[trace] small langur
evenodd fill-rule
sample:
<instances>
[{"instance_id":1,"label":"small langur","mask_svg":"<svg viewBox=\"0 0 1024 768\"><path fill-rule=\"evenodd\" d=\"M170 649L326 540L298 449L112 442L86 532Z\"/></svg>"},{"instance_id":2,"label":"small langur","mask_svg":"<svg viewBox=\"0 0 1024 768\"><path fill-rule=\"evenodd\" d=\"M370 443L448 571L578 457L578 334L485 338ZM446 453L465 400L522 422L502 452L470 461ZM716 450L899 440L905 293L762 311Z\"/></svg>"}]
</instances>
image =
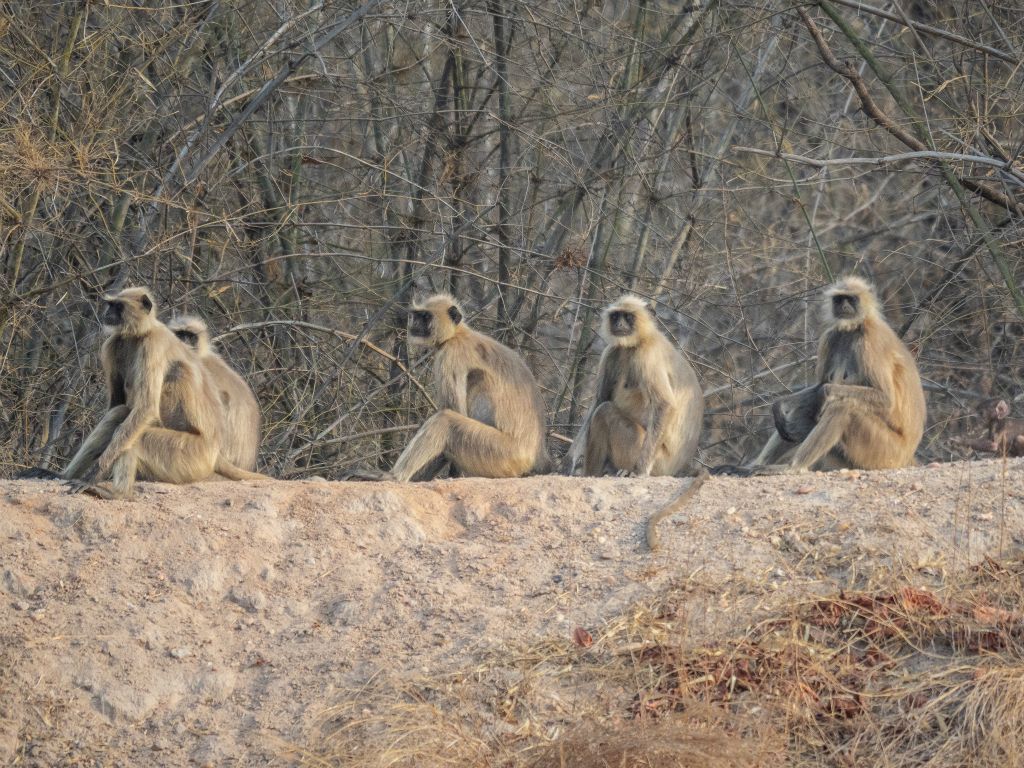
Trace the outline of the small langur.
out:
<instances>
[{"instance_id":1,"label":"small langur","mask_svg":"<svg viewBox=\"0 0 1024 768\"><path fill-rule=\"evenodd\" d=\"M440 294L414 304L409 315L409 343L430 347L434 354L434 373L440 409L425 422L398 459L391 473L396 480L430 479L447 460L461 475L494 478L517 477L541 470L547 465L543 400L534 376L517 353L493 339L468 327L461 308L451 296Z\"/></svg>"},{"instance_id":2,"label":"small langur","mask_svg":"<svg viewBox=\"0 0 1024 768\"><path fill-rule=\"evenodd\" d=\"M685 356L657 329L655 319L645 303L637 297L626 295L605 309L602 316L601 333L607 343L598 366L594 404L587 415L570 451L573 470L582 462L584 475L594 476L612 473L640 476L672 476L691 469L702 425L704 406L702 391L695 372Z\"/></svg>"},{"instance_id":3,"label":"small langur","mask_svg":"<svg viewBox=\"0 0 1024 768\"><path fill-rule=\"evenodd\" d=\"M1016 418L1009 418L1010 406L1004 399L990 398L981 402L978 407L978 413L982 421L987 427L987 437L970 440L958 440L964 445L978 451L998 454L1002 456L1024 457L1024 419Z\"/></svg>"},{"instance_id":4,"label":"small langur","mask_svg":"<svg viewBox=\"0 0 1024 768\"><path fill-rule=\"evenodd\" d=\"M926 415L926 402L916 363L911 354L880 313L874 291L868 282L855 277L844 277L825 291L823 307L826 327L819 341L816 378L818 383L776 403L773 408L776 431L747 472L770 474L804 471L821 465L866 469L898 468L914 464L914 452L922 439ZM797 444L788 464L768 465L788 444Z\"/></svg>"},{"instance_id":5,"label":"small langur","mask_svg":"<svg viewBox=\"0 0 1024 768\"><path fill-rule=\"evenodd\" d=\"M183 315L172 319L167 325L185 345L196 352L206 375L211 378L222 405L221 442L221 454L232 465L246 471L254 471L258 453L261 431L261 414L259 404L250 386L212 347L208 327L202 317Z\"/></svg>"}]
</instances>

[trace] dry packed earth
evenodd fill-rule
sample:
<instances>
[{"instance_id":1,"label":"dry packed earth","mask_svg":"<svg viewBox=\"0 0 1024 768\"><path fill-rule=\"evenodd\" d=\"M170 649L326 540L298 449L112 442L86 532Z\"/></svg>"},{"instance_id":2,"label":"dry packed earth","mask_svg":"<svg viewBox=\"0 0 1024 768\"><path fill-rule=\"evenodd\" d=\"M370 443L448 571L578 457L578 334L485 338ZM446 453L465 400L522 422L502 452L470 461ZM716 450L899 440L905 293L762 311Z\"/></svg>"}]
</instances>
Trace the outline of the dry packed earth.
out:
<instances>
[{"instance_id":1,"label":"dry packed earth","mask_svg":"<svg viewBox=\"0 0 1024 768\"><path fill-rule=\"evenodd\" d=\"M145 483L133 502L108 502L64 494L58 483L0 482L0 763L20 765L288 765L317 746L324 712L382 674L415 677L468 667L504 648L571 636L578 626L598 633L604 622L671 585L684 590L687 632L711 637L789 600L869 583L875 571L901 569L923 584L992 556L1007 555L1024 544L1024 461L991 460L873 473L834 473L758 479L710 478L690 508L663 524L662 550L652 556L643 546L643 523L689 481L542 477L520 480L450 480L425 484L300 482L210 483L185 488Z\"/></svg>"}]
</instances>

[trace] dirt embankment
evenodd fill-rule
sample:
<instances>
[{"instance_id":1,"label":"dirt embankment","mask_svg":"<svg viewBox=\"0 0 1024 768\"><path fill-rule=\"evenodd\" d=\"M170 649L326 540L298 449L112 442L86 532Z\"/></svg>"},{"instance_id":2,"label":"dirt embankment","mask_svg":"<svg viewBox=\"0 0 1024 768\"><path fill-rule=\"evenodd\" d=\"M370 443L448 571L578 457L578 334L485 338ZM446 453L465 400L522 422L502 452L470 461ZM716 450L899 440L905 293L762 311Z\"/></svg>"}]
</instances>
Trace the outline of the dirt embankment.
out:
<instances>
[{"instance_id":1,"label":"dirt embankment","mask_svg":"<svg viewBox=\"0 0 1024 768\"><path fill-rule=\"evenodd\" d=\"M652 556L643 547L643 522L688 481L541 477L514 481L456 480L424 484L299 482L213 483L184 487L143 484L135 502L106 502L63 494L57 484L38 482L0 482L0 762L22 765L274 765L294 762L294 748L316 742L319 714L378 673L419 675L459 668L504 646L570 635L577 626L595 629L610 617L671 584L686 586L688 631L712 635L782 601L865 582L879 569L903 568L927 579L1024 545L1024 461L959 463L911 470L754 479L710 478L691 507L662 525L662 549Z\"/></svg>"}]
</instances>

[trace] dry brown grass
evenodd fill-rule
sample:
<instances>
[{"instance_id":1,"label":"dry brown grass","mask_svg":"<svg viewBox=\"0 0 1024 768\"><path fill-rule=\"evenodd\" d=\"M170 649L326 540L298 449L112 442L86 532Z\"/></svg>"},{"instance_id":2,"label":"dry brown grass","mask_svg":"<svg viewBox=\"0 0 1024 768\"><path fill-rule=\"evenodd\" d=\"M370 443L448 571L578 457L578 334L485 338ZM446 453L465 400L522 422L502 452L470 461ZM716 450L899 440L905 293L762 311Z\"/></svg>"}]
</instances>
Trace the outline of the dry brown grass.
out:
<instances>
[{"instance_id":1,"label":"dry brown grass","mask_svg":"<svg viewBox=\"0 0 1024 768\"><path fill-rule=\"evenodd\" d=\"M413 680L376 679L324 714L321 742L303 757L306 765L559 767L659 768L671 766L949 766L996 767L1022 765L1024 738L1024 559L1002 562L985 561L964 577L943 579L926 590L895 574L868 590L842 593L780 610L711 643L698 643L683 634L682 595L670 593L611 622L597 635L578 629L572 638L495 653L476 666L447 676Z\"/></svg>"}]
</instances>

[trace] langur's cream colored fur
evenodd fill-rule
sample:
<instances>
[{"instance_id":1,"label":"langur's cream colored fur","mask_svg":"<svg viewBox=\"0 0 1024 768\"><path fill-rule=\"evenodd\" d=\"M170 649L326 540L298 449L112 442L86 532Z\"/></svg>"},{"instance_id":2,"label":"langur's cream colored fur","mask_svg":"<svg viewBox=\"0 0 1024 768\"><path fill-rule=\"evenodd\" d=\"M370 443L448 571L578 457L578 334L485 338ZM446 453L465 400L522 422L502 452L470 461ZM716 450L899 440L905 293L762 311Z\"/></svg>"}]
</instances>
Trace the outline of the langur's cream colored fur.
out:
<instances>
[{"instance_id":1,"label":"langur's cream colored fur","mask_svg":"<svg viewBox=\"0 0 1024 768\"><path fill-rule=\"evenodd\" d=\"M610 471L640 475L675 475L690 468L695 455L702 426L704 407L702 391L695 372L683 353L662 334L646 304L638 297L625 295L605 309L602 315L601 334L608 344L601 357L596 377L595 400L571 449L573 467L582 462L585 475L600 475ZM619 318L619 325L613 329L613 318Z\"/></svg>"},{"instance_id":2,"label":"langur's cream colored fur","mask_svg":"<svg viewBox=\"0 0 1024 768\"><path fill-rule=\"evenodd\" d=\"M413 305L411 314L409 343L430 347L434 355L433 366L439 410L426 420L396 462L391 474L398 480L428 479L446 459L463 475L495 478L520 476L545 469L547 463L543 401L535 378L519 354L493 339L467 326L462 309L450 295L438 294Z\"/></svg>"}]
</instances>

